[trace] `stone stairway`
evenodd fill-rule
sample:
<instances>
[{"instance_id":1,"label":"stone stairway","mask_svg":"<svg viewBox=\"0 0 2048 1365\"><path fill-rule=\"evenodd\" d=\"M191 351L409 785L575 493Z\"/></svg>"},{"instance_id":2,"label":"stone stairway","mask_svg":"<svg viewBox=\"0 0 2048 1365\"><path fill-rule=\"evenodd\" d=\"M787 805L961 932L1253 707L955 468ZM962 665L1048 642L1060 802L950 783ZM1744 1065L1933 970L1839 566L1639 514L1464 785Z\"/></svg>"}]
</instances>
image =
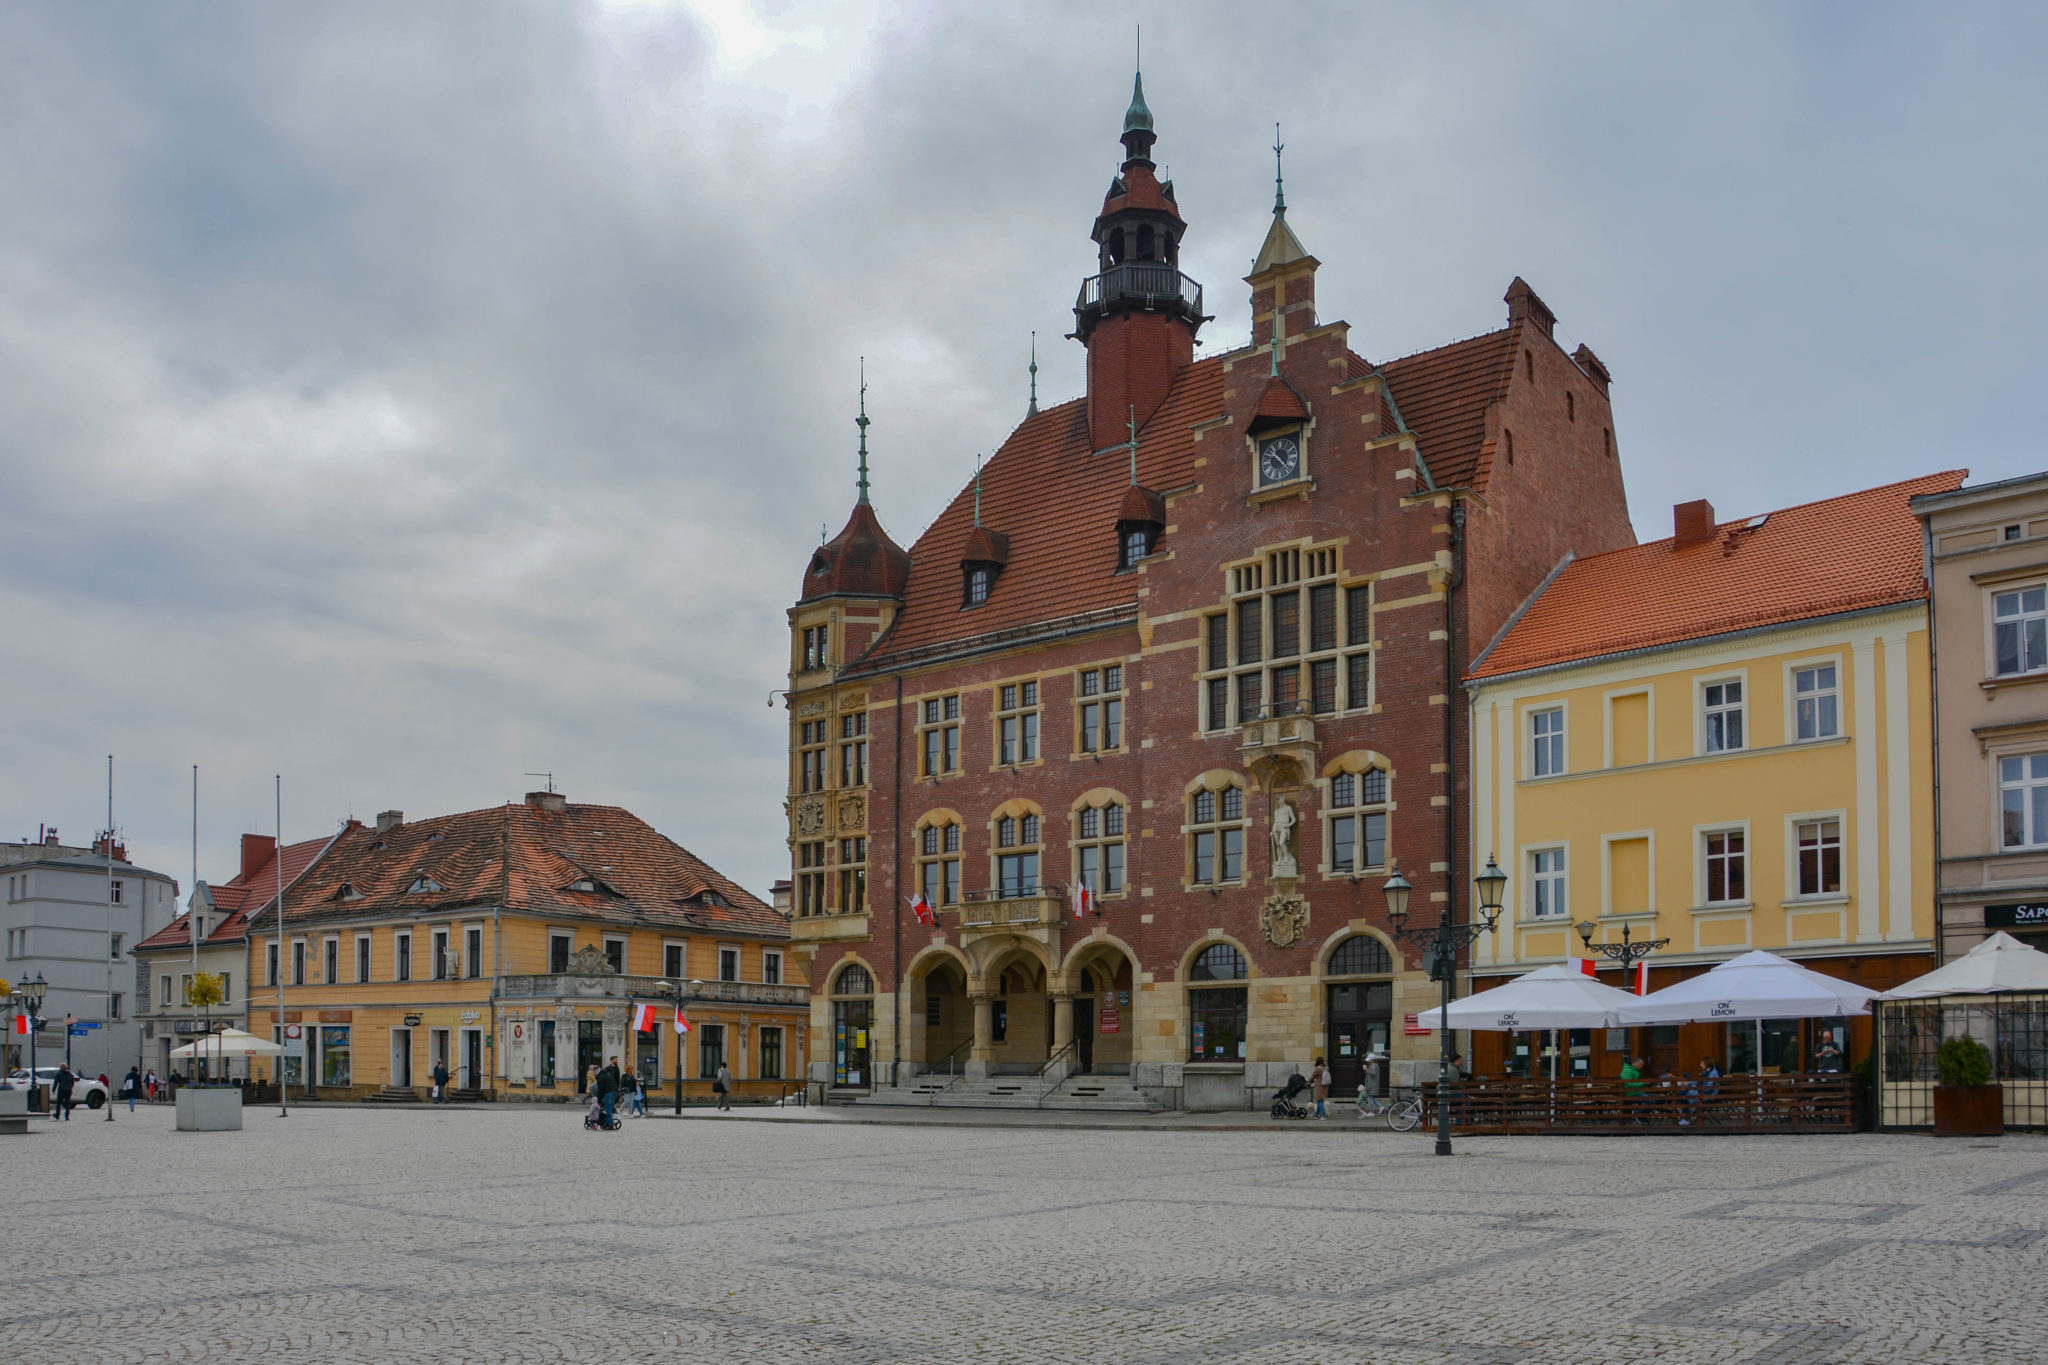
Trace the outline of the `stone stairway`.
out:
<instances>
[{"instance_id":1,"label":"stone stairway","mask_svg":"<svg viewBox=\"0 0 2048 1365\"><path fill-rule=\"evenodd\" d=\"M866 1107L912 1107L1002 1109L1028 1111L1128 1112L1155 1113L1160 1107L1130 1085L1127 1077L1119 1075L1075 1074L1048 1092L1045 1080L1035 1076L994 1076L979 1080L954 1079L944 1076L919 1077L911 1086L882 1088L855 1102Z\"/></svg>"},{"instance_id":2,"label":"stone stairway","mask_svg":"<svg viewBox=\"0 0 2048 1365\"><path fill-rule=\"evenodd\" d=\"M388 1086L367 1097L369 1103L417 1103L420 1098L419 1094L411 1088Z\"/></svg>"}]
</instances>

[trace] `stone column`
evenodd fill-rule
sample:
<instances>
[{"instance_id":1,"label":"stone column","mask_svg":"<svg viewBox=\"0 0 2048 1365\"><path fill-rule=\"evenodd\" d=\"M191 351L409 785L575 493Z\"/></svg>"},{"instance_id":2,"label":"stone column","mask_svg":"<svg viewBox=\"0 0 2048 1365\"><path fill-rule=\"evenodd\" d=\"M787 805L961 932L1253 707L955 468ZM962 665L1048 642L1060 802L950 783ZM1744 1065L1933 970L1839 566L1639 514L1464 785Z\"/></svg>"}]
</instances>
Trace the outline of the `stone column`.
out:
<instances>
[{"instance_id":1,"label":"stone column","mask_svg":"<svg viewBox=\"0 0 2048 1365\"><path fill-rule=\"evenodd\" d=\"M989 1073L993 1057L994 1037L993 994L985 991L971 994L974 1011L974 1039L969 1059L964 1069L965 1077L970 1080L984 1080Z\"/></svg>"},{"instance_id":2,"label":"stone column","mask_svg":"<svg viewBox=\"0 0 2048 1365\"><path fill-rule=\"evenodd\" d=\"M1049 992L1052 1004L1053 1028L1051 1048L1055 1056L1074 1042L1073 992L1069 990L1053 990ZM1078 1057L1070 1053L1049 1069L1048 1079L1057 1085L1077 1069Z\"/></svg>"}]
</instances>

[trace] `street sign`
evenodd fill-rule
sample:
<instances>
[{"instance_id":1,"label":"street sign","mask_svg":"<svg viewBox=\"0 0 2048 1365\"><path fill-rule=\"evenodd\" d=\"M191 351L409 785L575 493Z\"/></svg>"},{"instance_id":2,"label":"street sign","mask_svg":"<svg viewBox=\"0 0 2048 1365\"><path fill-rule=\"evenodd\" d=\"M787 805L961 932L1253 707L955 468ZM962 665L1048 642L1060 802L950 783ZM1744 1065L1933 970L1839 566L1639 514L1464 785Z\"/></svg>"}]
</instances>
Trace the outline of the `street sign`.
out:
<instances>
[{"instance_id":1,"label":"street sign","mask_svg":"<svg viewBox=\"0 0 2048 1365\"><path fill-rule=\"evenodd\" d=\"M69 1030L69 1036L76 1038L81 1038L89 1036L89 1031L85 1026L74 1024Z\"/></svg>"},{"instance_id":2,"label":"street sign","mask_svg":"<svg viewBox=\"0 0 2048 1365\"><path fill-rule=\"evenodd\" d=\"M101 1022L97 1021L74 1021L73 1024L74 1029L84 1029L88 1030L101 1028L103 1026Z\"/></svg>"}]
</instances>

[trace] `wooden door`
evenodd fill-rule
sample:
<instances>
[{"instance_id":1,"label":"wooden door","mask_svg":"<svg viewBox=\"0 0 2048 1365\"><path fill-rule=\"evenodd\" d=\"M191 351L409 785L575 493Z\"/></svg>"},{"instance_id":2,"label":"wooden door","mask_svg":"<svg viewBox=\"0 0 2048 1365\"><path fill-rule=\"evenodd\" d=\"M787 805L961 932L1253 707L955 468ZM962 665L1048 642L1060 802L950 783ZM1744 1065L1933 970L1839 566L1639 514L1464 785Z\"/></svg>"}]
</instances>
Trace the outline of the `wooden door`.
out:
<instances>
[{"instance_id":1,"label":"wooden door","mask_svg":"<svg viewBox=\"0 0 2048 1365\"><path fill-rule=\"evenodd\" d=\"M1075 997L1071 1002L1073 1036L1076 1042L1077 1070L1083 1073L1092 1072L1095 1031L1095 1003L1092 997Z\"/></svg>"}]
</instances>

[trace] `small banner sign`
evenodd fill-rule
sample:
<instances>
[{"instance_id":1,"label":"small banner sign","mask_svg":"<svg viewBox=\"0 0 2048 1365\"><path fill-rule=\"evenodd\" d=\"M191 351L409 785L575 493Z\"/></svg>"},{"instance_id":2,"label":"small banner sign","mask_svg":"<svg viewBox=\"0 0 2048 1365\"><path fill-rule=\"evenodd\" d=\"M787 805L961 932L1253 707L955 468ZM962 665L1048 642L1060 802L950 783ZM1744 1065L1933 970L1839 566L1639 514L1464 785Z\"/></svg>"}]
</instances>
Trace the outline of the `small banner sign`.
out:
<instances>
[{"instance_id":1,"label":"small banner sign","mask_svg":"<svg viewBox=\"0 0 2048 1365\"><path fill-rule=\"evenodd\" d=\"M1419 1026L1419 1013L1407 1013L1404 1017L1404 1035L1409 1036L1429 1036L1432 1030Z\"/></svg>"},{"instance_id":2,"label":"small banner sign","mask_svg":"<svg viewBox=\"0 0 2048 1365\"><path fill-rule=\"evenodd\" d=\"M1106 1035L1120 1034L1120 1011L1117 1007L1105 1006L1098 1012L1099 1033Z\"/></svg>"}]
</instances>

